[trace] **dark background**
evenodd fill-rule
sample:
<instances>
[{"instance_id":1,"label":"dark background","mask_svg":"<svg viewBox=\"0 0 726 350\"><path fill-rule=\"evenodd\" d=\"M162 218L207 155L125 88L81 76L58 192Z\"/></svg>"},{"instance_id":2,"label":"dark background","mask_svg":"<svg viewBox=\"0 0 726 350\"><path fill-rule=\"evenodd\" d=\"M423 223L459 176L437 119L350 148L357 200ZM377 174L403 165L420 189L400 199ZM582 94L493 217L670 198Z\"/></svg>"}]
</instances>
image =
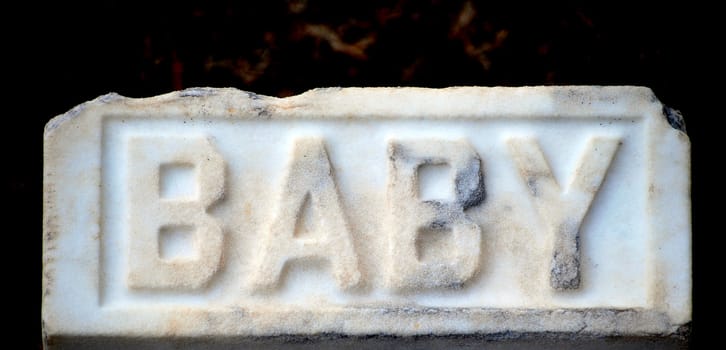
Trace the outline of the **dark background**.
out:
<instances>
[{"instance_id":1,"label":"dark background","mask_svg":"<svg viewBox=\"0 0 726 350\"><path fill-rule=\"evenodd\" d=\"M710 267L709 240L720 231L708 232L710 205L705 204L706 192L714 192L704 156L710 155L711 163L724 159L711 134L721 117L710 102L718 73L710 63L720 58L716 51L724 40L716 39L716 10L692 3L671 5L645 6L612 2L594 4L538 2L534 4L505 1L318 1L202 2L198 4L107 0L85 5L64 2L15 4L3 11L3 77L12 94L4 94L6 121L5 154L11 158L3 173L13 230L6 232L5 251L13 257L4 270L6 302L14 303L9 334L26 348L40 348L42 192L42 136L44 123L76 105L111 91L130 97L145 97L194 86L232 87L275 96L290 96L312 88L332 86L406 86L439 87L462 85L496 86L593 84L598 85L641 85L651 87L662 102L683 112L692 144L693 159L694 257L694 317L692 339L695 345L711 334L711 323L703 320L709 307L701 296L709 288L700 284L699 276Z\"/></svg>"}]
</instances>

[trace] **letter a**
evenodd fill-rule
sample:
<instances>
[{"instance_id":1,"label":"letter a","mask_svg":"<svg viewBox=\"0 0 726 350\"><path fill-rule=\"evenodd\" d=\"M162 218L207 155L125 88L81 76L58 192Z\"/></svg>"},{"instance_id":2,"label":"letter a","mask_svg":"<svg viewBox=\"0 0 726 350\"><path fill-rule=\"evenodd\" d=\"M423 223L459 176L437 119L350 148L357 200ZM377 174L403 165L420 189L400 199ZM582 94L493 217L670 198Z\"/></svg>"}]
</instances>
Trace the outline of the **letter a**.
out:
<instances>
[{"instance_id":1,"label":"letter a","mask_svg":"<svg viewBox=\"0 0 726 350\"><path fill-rule=\"evenodd\" d=\"M252 287L257 290L272 288L277 284L284 266L294 260L321 258L326 259L330 264L332 273L340 288L347 289L356 286L361 279L357 258L352 241L352 237L347 224L323 140L308 138L296 141L293 152L293 158L283 185L278 211L260 247L252 278ZM314 223L314 232L304 237L296 237L303 224L305 214L308 210L312 212L310 220Z\"/></svg>"}]
</instances>

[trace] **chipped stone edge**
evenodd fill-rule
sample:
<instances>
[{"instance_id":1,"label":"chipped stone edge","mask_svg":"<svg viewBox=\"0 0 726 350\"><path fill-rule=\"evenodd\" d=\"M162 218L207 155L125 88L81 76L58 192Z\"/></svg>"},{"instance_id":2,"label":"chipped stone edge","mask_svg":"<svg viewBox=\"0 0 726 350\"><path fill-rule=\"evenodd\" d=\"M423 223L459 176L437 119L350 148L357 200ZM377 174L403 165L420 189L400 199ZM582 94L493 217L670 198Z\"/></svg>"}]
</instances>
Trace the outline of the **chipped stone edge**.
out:
<instances>
[{"instance_id":1,"label":"chipped stone edge","mask_svg":"<svg viewBox=\"0 0 726 350\"><path fill-rule=\"evenodd\" d=\"M116 101L126 99L125 97L113 92L100 96L93 100L85 102L72 108L72 109L67 112L53 118L45 124L44 135L46 138L55 130L65 123L76 118L84 112L89 107L96 104L107 104Z\"/></svg>"},{"instance_id":2,"label":"chipped stone edge","mask_svg":"<svg viewBox=\"0 0 726 350\"><path fill-rule=\"evenodd\" d=\"M671 126L673 128L687 134L687 131L685 121L680 111L667 106L663 104L663 114L667 121Z\"/></svg>"},{"instance_id":3,"label":"chipped stone edge","mask_svg":"<svg viewBox=\"0 0 726 350\"><path fill-rule=\"evenodd\" d=\"M422 116L436 118L437 109L432 112L427 103L437 104L443 101L430 101L426 98L435 95L440 97L446 93L465 95L459 100L480 105L491 104L502 107L495 98L503 97L513 99L523 90L527 91L529 99L536 99L548 94L558 98L558 103L569 103L570 107L585 112L582 116L588 116L587 111L591 107L609 105L628 106L634 103L648 101L660 108L663 116L673 128L685 132L685 123L679 111L663 105L649 88L637 86L583 86L476 87L472 86L456 86L444 88L397 87L332 87L312 89L297 95L281 98L259 94L234 88L196 87L145 98L129 98L112 92L81 104L50 120L45 127L46 137L61 125L76 118L81 114L97 105L121 103L130 108L142 108L150 104L168 105L177 103L181 106L189 107L193 106L214 108L227 107L226 113L217 113L223 116L233 116L240 118L287 119L291 118L346 119L354 114L358 117L375 118L416 118ZM491 110L484 112L484 116L500 116L504 114L517 118L538 118L542 115L531 115L532 103L520 105L514 104L504 106L507 110ZM378 98L389 102L401 100L401 105L408 108L393 114L387 108L377 109L375 105L366 106L372 111L363 116L355 104L372 98ZM456 117L464 119L483 116L480 111L469 109L472 104L460 108L467 111ZM420 106L405 105L414 93L424 96L416 99ZM472 95L480 94L485 90L488 100L471 100ZM351 106L340 106L341 101L349 102ZM457 106L450 106L453 114L457 113ZM627 91L627 98L622 96Z\"/></svg>"}]
</instances>

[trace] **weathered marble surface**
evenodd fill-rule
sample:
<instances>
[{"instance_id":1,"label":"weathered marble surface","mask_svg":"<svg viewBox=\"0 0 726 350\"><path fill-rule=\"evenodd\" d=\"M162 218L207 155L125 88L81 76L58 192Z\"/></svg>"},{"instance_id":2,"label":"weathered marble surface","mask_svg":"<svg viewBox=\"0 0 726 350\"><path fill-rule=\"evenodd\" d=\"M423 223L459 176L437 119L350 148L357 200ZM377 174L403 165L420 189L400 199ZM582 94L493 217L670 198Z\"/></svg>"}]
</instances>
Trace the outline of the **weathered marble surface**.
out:
<instances>
[{"instance_id":1,"label":"weathered marble surface","mask_svg":"<svg viewBox=\"0 0 726 350\"><path fill-rule=\"evenodd\" d=\"M47 345L61 344L67 339L180 339L240 341L270 336L367 335L432 335L561 334L583 337L623 335L665 337L683 332L691 318L690 145L679 114L663 106L647 87L546 87L500 88L461 87L444 89L386 88L318 89L282 100L231 89L196 88L145 99L130 99L114 94L102 96L50 121L45 130L43 324Z\"/></svg>"}]
</instances>

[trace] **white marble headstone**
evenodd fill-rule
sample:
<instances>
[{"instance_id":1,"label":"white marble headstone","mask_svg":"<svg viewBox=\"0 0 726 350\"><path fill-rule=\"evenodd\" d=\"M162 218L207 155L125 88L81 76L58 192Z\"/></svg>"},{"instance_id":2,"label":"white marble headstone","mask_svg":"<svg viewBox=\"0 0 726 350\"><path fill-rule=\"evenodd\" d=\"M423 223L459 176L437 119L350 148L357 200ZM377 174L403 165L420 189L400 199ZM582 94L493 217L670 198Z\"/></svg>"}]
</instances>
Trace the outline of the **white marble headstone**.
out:
<instances>
[{"instance_id":1,"label":"white marble headstone","mask_svg":"<svg viewBox=\"0 0 726 350\"><path fill-rule=\"evenodd\" d=\"M518 333L657 336L674 334L691 320L690 146L679 114L663 106L647 87L547 87L501 88L464 87L443 89L397 88L321 88L282 100L232 89L196 88L145 99L132 99L113 94L102 96L48 122L45 132L44 167L43 328L48 346L66 339L181 338L206 340L284 335L422 335Z\"/></svg>"}]
</instances>

